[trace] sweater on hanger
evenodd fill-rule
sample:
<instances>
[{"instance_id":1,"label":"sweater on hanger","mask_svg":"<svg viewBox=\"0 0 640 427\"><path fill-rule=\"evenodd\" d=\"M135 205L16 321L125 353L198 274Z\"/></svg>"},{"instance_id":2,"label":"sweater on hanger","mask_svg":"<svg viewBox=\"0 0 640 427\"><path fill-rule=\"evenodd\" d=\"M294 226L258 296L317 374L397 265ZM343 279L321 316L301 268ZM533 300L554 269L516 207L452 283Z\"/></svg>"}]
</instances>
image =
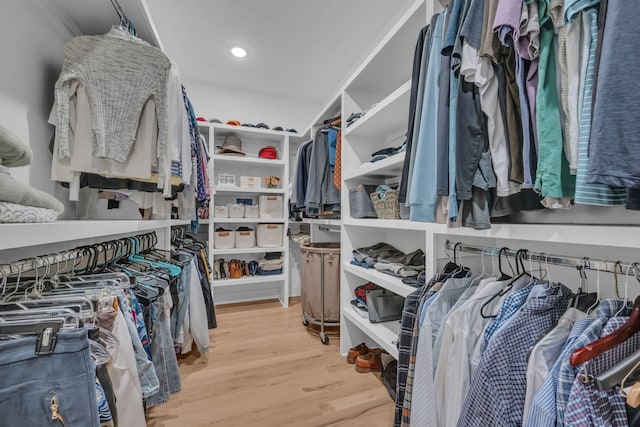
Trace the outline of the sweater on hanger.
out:
<instances>
[{"instance_id":1,"label":"sweater on hanger","mask_svg":"<svg viewBox=\"0 0 640 427\"><path fill-rule=\"evenodd\" d=\"M102 158L108 158L121 162L125 162L135 139L139 118L144 105L151 96L155 98L159 132L157 147L159 158L166 152L168 125L168 81L171 64L169 59L158 49L124 34L116 29L112 29L104 36L83 36L75 37L66 44L63 67L59 78L55 85L55 97L58 107L58 130L56 134L59 144L59 157L65 158L70 156L68 131L69 113L69 81L75 78L83 82L89 95L93 117L94 145L94 156ZM160 170L162 176L165 170Z\"/></svg>"}]
</instances>

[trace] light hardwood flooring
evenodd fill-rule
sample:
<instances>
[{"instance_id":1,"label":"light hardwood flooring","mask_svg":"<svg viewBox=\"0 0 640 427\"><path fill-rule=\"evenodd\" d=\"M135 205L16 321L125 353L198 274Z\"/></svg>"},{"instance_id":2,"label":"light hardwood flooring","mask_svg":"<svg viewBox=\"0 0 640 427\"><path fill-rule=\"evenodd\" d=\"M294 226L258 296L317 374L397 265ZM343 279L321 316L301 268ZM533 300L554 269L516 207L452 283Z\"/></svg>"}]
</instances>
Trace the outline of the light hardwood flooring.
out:
<instances>
[{"instance_id":1,"label":"light hardwood flooring","mask_svg":"<svg viewBox=\"0 0 640 427\"><path fill-rule=\"evenodd\" d=\"M212 426L229 427L260 426L338 426L387 427L393 424L393 402L376 374L358 374L339 352L339 339L332 336L330 345L325 346L301 324L301 304L294 300L289 308L282 308L279 302L265 302L217 308L218 328L210 331L211 343L208 363L201 358L190 356L180 360L182 391L171 396L169 402L151 410L147 422L150 427L185 427Z\"/></svg>"}]
</instances>

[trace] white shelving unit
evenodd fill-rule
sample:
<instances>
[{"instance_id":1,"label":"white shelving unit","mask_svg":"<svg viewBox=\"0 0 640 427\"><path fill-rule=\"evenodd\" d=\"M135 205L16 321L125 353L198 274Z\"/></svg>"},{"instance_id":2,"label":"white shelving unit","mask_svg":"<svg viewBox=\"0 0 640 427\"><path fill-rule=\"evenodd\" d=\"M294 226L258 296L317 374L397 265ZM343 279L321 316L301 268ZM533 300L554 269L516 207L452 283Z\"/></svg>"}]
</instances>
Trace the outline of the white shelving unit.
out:
<instances>
[{"instance_id":1,"label":"white shelving unit","mask_svg":"<svg viewBox=\"0 0 640 427\"><path fill-rule=\"evenodd\" d=\"M201 122L199 126L209 145L215 176L210 177L214 192L209 210L213 216L214 206L230 204L249 199L253 205L258 205L260 196L282 196L283 216L288 213L289 160L289 139L299 135L293 133L246 127ZM226 260L239 259L244 261L259 260L267 253L281 252L284 260L283 272L287 271L289 263L289 250L286 234L288 227L288 218L221 218L211 217L209 221L210 262L222 259ZM255 276L236 279L213 279L212 284L216 304L232 303L275 298L279 299L283 306L288 306L290 292L288 274L271 276ZM233 231L242 226L256 229L256 224L279 224L283 227L282 246L274 248L262 248L258 247L246 248L214 249L214 231L220 227ZM261 186L266 176L280 176L280 188L240 188L241 176L259 177ZM218 153L226 137L232 135L238 137L241 141L245 156L222 155ZM266 146L272 146L276 149L278 156L275 160L259 158L259 151ZM235 175L235 186L217 185L220 174Z\"/></svg>"},{"instance_id":2,"label":"white shelving unit","mask_svg":"<svg viewBox=\"0 0 640 427\"><path fill-rule=\"evenodd\" d=\"M566 223L571 212L526 213L539 219L541 223L514 224L493 224L490 230L475 230L468 228L452 228L445 225L397 220L352 218L350 214L348 192L361 184L398 184L406 154L400 153L375 163L370 163L371 153L382 148L400 146L405 140L411 85L410 75L416 36L440 6L434 1L416 1L406 14L383 39L346 83L341 92L343 118L365 110L365 115L349 127L343 126L342 152L343 166L341 243L342 247L341 298L342 311L341 328L341 352L345 355L349 348L362 342L382 348L397 358L397 351L394 342L397 337L398 323L373 324L354 311L350 303L355 288L363 283L372 282L392 292L405 297L416 289L405 284L398 278L350 264L353 249L372 245L379 242L386 242L407 253L420 247L426 252L425 273L429 278L443 266L450 256L445 247L446 240L490 247L524 248L537 252L589 258L593 260L640 260L640 226L607 225L608 219L601 216L610 212L599 211L589 219L594 223L587 225L549 223L548 216L555 215ZM549 276L576 290L580 280L575 269L551 266ZM464 264L473 268L481 268L482 255L462 255ZM602 276L602 282L612 282L602 286L603 297L614 297L612 275ZM620 292L632 297L638 295L640 291L633 277L628 281L635 284ZM588 273L592 284L587 289L595 292L596 273ZM486 259L484 263L489 269L492 262ZM582 216L575 221L584 221Z\"/></svg>"},{"instance_id":3,"label":"white shelving unit","mask_svg":"<svg viewBox=\"0 0 640 427\"><path fill-rule=\"evenodd\" d=\"M350 217L349 191L361 184L380 184L397 183L401 174L405 157L404 151L377 162L370 162L372 153L383 148L398 147L404 143L408 119L413 55L417 34L427 23L427 5L425 1L416 1L348 81L342 92L342 105L343 119L356 112L366 111L365 115L349 127L343 124L342 152L343 167L341 252L342 256L341 293L342 318L341 323L341 352L345 355L349 348L363 342L370 346L383 348L397 359L398 353L395 343L398 335L399 322L372 323L355 312L350 302L354 297L354 288L367 282L371 282L404 297L416 289L396 277L350 264L353 250L381 242L386 242L407 253L419 249L426 250L426 226L400 220L359 219Z\"/></svg>"}]
</instances>

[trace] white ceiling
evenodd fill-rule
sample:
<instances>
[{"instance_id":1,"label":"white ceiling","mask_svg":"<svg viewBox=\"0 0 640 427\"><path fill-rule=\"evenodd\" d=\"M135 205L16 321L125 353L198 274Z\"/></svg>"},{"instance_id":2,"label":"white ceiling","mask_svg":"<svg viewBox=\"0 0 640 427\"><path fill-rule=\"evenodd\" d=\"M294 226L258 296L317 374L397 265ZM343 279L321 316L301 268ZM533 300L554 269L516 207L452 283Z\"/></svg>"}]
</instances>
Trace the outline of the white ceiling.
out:
<instances>
[{"instance_id":1,"label":"white ceiling","mask_svg":"<svg viewBox=\"0 0 640 427\"><path fill-rule=\"evenodd\" d=\"M294 98L318 103L328 101L400 17L415 0L209 0L147 0L148 7L166 53L179 67L183 80ZM243 46L248 52L247 58L238 59L230 55L229 48L235 45Z\"/></svg>"}]
</instances>

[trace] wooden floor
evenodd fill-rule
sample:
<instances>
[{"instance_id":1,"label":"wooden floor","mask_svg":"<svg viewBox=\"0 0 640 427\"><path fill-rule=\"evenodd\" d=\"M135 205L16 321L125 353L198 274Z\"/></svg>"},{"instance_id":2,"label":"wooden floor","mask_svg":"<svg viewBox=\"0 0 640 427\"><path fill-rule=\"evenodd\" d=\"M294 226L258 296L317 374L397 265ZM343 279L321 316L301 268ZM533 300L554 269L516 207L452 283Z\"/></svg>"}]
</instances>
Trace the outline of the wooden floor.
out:
<instances>
[{"instance_id":1,"label":"wooden floor","mask_svg":"<svg viewBox=\"0 0 640 427\"><path fill-rule=\"evenodd\" d=\"M330 345L325 346L302 325L300 302L294 302L290 308L282 308L278 302L263 302L255 304L218 308L217 314L218 328L210 331L211 341L209 361L191 356L180 360L182 392L172 395L170 401L150 411L147 425L153 427L242 426L348 426L387 427L393 424L393 402L376 375L357 373L339 353L339 338L332 338Z\"/></svg>"}]
</instances>

